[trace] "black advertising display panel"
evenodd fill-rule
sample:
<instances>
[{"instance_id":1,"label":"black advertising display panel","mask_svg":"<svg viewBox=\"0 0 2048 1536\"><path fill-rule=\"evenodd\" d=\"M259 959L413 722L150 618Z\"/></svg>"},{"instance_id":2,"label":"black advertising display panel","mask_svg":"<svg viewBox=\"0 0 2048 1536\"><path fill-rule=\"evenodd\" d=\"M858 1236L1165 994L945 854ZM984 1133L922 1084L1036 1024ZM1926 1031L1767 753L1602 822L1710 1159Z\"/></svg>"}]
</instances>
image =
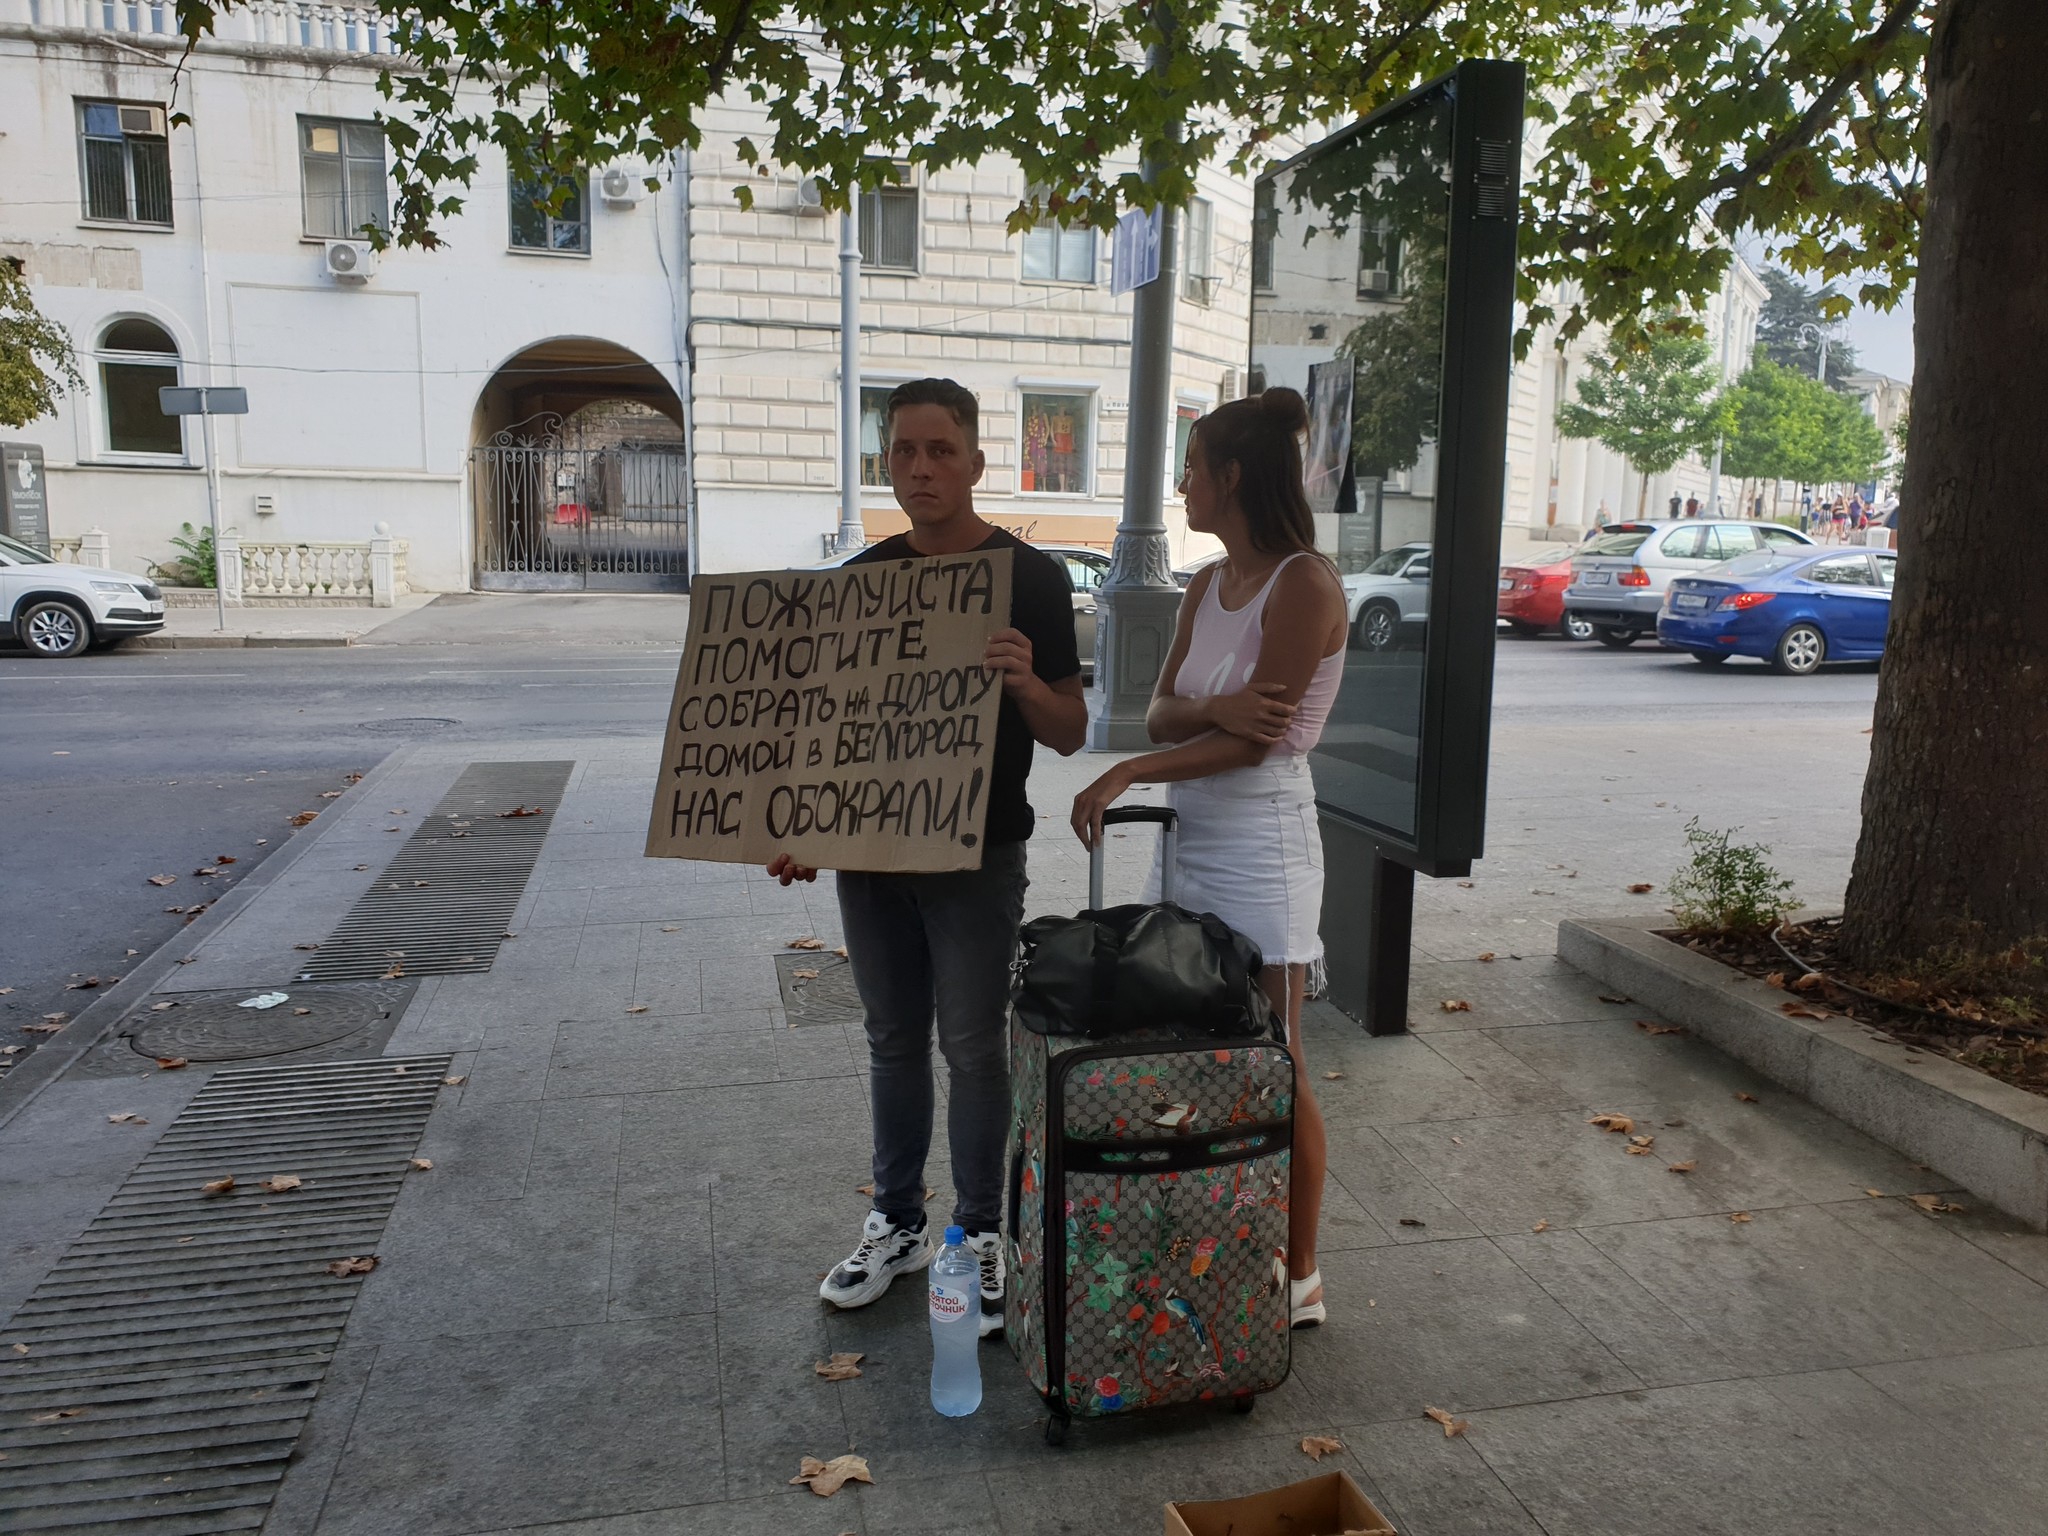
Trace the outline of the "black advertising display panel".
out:
<instances>
[{"instance_id":1,"label":"black advertising display panel","mask_svg":"<svg viewBox=\"0 0 2048 1536\"><path fill-rule=\"evenodd\" d=\"M51 553L45 471L41 447L27 444L0 444L0 532L45 554Z\"/></svg>"},{"instance_id":2,"label":"black advertising display panel","mask_svg":"<svg viewBox=\"0 0 2048 1536\"><path fill-rule=\"evenodd\" d=\"M1321 546L1337 559L1355 619L1340 694L1312 763L1323 818L1357 830L1375 854L1426 875L1465 874L1482 847L1514 279L1515 216L1521 145L1523 71L1519 64L1474 60L1260 177L1250 360L1255 387L1292 386L1307 396L1311 426L1304 467Z\"/></svg>"}]
</instances>

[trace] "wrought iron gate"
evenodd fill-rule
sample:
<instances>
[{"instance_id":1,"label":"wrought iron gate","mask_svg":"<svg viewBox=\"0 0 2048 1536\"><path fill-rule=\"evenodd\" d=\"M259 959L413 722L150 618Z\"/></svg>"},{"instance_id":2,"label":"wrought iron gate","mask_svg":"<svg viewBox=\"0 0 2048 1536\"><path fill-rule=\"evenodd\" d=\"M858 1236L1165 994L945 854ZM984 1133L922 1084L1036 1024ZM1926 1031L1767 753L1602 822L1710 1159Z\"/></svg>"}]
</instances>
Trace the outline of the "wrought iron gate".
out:
<instances>
[{"instance_id":1,"label":"wrought iron gate","mask_svg":"<svg viewBox=\"0 0 2048 1536\"><path fill-rule=\"evenodd\" d=\"M592 448L564 442L562 418L549 414L506 429L470 451L470 475L477 527L476 587L491 591L683 591L688 584L687 457L682 445L626 444Z\"/></svg>"}]
</instances>

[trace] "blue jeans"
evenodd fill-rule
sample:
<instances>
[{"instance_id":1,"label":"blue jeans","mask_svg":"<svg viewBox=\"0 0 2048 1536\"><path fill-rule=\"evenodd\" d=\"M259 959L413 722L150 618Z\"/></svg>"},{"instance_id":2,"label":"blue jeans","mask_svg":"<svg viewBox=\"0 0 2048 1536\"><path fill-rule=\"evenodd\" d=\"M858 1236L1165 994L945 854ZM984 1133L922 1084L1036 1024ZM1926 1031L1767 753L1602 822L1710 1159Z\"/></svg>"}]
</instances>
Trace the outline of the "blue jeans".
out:
<instances>
[{"instance_id":1,"label":"blue jeans","mask_svg":"<svg viewBox=\"0 0 2048 1536\"><path fill-rule=\"evenodd\" d=\"M869 1045L873 1141L874 1208L898 1223L914 1221L924 1213L924 1169L931 1139L935 1100L931 1056L933 1022L949 1074L949 1142L957 1201L952 1219L968 1231L998 1232L1002 1205L1002 1158L1009 1119L1006 1024L1010 978L1027 885L1024 843L989 846L980 870L932 874L839 872L837 887L849 958L863 1007Z\"/></svg>"}]
</instances>

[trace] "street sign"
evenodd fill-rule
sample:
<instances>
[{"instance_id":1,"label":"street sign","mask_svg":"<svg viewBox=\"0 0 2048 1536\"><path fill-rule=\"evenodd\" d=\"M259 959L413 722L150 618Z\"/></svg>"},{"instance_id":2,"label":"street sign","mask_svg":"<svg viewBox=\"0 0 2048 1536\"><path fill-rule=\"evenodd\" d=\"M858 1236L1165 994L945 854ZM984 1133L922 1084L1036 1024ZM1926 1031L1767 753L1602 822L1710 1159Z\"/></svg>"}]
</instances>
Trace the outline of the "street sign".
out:
<instances>
[{"instance_id":1,"label":"street sign","mask_svg":"<svg viewBox=\"0 0 2048 1536\"><path fill-rule=\"evenodd\" d=\"M45 471L41 446L26 444L0 444L0 532L45 554L51 553L48 526Z\"/></svg>"},{"instance_id":2,"label":"street sign","mask_svg":"<svg viewBox=\"0 0 2048 1536\"><path fill-rule=\"evenodd\" d=\"M161 412L168 416L240 414L248 414L246 388L219 386L164 386L158 390Z\"/></svg>"},{"instance_id":3,"label":"street sign","mask_svg":"<svg viewBox=\"0 0 2048 1536\"><path fill-rule=\"evenodd\" d=\"M1157 280L1160 271L1163 207L1148 211L1134 208L1121 216L1113 233L1111 286L1112 296L1117 296Z\"/></svg>"}]
</instances>

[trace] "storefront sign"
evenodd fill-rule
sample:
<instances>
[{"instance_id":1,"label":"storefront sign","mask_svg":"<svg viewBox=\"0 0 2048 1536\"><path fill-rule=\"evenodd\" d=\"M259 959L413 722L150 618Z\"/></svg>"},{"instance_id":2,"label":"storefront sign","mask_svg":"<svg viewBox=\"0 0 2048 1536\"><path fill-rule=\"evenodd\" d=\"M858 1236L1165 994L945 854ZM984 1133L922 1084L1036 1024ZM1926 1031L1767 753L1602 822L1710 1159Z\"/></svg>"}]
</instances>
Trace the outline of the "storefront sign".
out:
<instances>
[{"instance_id":1,"label":"storefront sign","mask_svg":"<svg viewBox=\"0 0 2048 1536\"><path fill-rule=\"evenodd\" d=\"M45 554L51 553L43 453L40 446L27 444L0 444L0 532Z\"/></svg>"}]
</instances>

